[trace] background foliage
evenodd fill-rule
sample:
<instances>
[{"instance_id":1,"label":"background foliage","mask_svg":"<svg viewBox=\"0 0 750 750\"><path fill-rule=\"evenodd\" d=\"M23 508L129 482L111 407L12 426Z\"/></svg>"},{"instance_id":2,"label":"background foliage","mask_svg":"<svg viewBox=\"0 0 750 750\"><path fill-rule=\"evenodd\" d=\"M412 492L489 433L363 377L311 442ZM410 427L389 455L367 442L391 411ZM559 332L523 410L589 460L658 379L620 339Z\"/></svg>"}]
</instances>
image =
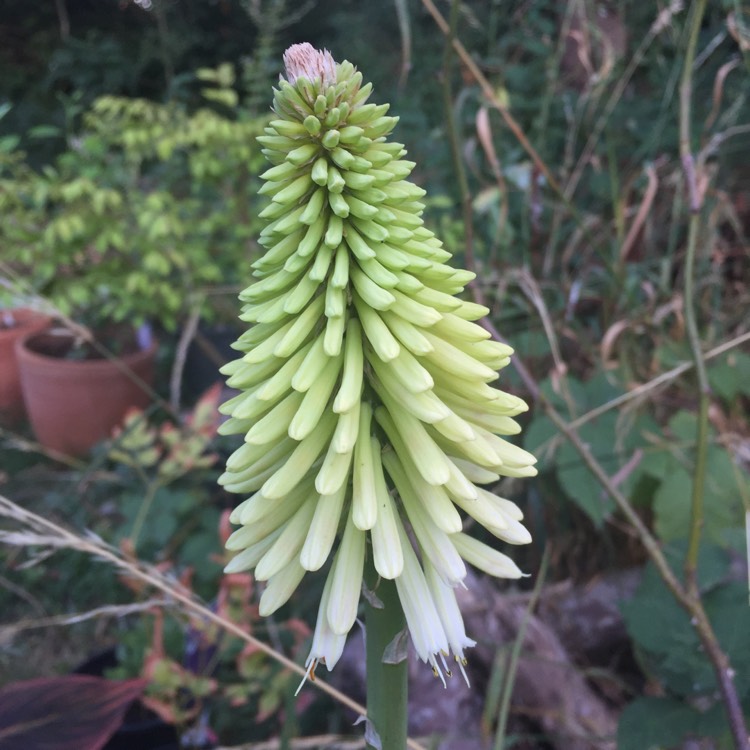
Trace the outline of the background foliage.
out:
<instances>
[{"instance_id":1,"label":"background foliage","mask_svg":"<svg viewBox=\"0 0 750 750\"><path fill-rule=\"evenodd\" d=\"M532 158L462 60L446 56L444 40L422 2L360 3L353 0L314 0L299 6L280 0L63 2L34 5L8 0L0 33L0 209L0 269L11 298L39 294L76 319L148 321L177 332L197 310L204 321L232 320L235 294L257 252L255 177L260 168L253 136L261 131L282 51L289 43L307 40L355 62L401 119L397 133L418 165L414 178L428 190L428 221L462 265L473 264L494 325L511 341L553 408L563 416L656 537L679 578L691 527L699 395L686 328L684 288L692 187L681 160L679 94L692 6L677 3L469 0L441 5L470 54L539 157ZM739 699L750 710L747 586L744 525L750 506L750 352L748 348L750 172L743 156L750 147L750 13L736 0L708 4L699 32L689 115L701 202L694 305L711 389L699 589L720 643L732 662ZM60 468L21 436L2 431L1 493L38 513L90 531L129 555L156 564L228 617L290 655L303 652L317 592L302 591L279 622L259 623L253 580L221 577L224 498L213 484L227 447L213 434L209 399L191 408L192 417L152 413L133 417L112 446L103 446L91 463ZM119 644L117 676L148 676L148 705L209 743L213 731L224 743L343 729L343 716L330 710L325 726L291 698L294 679L263 654L177 610L155 606L119 619L90 620L27 642L13 628L32 618L146 600L150 593L69 549L48 558L34 547L4 551L9 578L0 578L0 603L9 634L0 651L0 679L8 681L34 645L48 640L47 662L26 661L27 676L63 671L80 659L87 639ZM620 607L629 640L627 688L608 701L619 714L619 748L675 747L693 737L709 738L715 748L732 746L714 675L687 614L670 595L624 516L539 402L525 424L524 445L541 459L538 480L499 488L522 503L536 541L523 563L536 571L546 544L552 556L548 580L585 583L623 569L644 569L636 593ZM546 747L539 723L519 715L505 746ZM528 399L527 382L509 373L509 383Z\"/></svg>"}]
</instances>

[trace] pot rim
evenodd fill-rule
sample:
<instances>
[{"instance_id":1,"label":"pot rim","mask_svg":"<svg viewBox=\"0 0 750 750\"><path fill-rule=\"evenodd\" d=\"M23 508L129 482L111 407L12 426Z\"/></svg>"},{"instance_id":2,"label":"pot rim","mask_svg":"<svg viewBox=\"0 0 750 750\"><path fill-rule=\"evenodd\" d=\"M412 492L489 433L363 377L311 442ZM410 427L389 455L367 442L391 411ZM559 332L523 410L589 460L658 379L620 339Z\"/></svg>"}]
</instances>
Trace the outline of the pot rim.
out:
<instances>
[{"instance_id":1,"label":"pot rim","mask_svg":"<svg viewBox=\"0 0 750 750\"><path fill-rule=\"evenodd\" d=\"M79 371L86 366L91 372L108 372L117 367L115 363L109 359L71 360L39 353L28 348L27 344L35 338L49 333L50 328L40 331L35 331L27 334L18 339L15 344L15 350L17 358L26 362L49 367L54 361L57 371ZM158 347L158 341L154 337L147 348L122 356L112 357L132 369L140 363L153 357Z\"/></svg>"},{"instance_id":2,"label":"pot rim","mask_svg":"<svg viewBox=\"0 0 750 750\"><path fill-rule=\"evenodd\" d=\"M53 316L49 314L30 308L22 307L20 308L8 308L17 320L17 325L11 328L0 327L0 339L7 338L16 338L25 332L30 334L39 332L39 327L43 325L46 327L53 321ZM35 328L33 332L28 331L31 328Z\"/></svg>"}]
</instances>

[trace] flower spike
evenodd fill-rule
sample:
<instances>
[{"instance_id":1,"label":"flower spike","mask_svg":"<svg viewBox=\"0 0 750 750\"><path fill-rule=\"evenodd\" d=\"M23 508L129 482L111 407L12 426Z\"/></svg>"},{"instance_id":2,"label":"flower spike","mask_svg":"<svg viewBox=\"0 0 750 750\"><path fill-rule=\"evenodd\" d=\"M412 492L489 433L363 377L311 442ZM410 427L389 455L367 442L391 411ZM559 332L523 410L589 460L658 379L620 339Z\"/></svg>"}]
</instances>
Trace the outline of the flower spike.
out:
<instances>
[{"instance_id":1,"label":"flower spike","mask_svg":"<svg viewBox=\"0 0 750 750\"><path fill-rule=\"evenodd\" d=\"M508 556L463 532L463 521L468 515L505 543L522 544L530 542L519 508L482 487L504 476L534 476L534 457L506 439L520 430L513 418L527 409L522 400L491 385L512 354L509 346L494 342L476 321L490 311L459 296L474 274L447 264L451 256L422 221L424 191L408 180L415 163L406 160L404 146L388 139L397 122L386 106L368 103L371 87L349 61L337 65L330 54L299 43L285 52L286 75L274 91L274 118L258 140L269 163L260 192L269 202L260 215L268 222L259 239L266 252L254 265L255 279L241 294L241 319L250 325L234 345L240 356L221 370L241 393L221 407L228 417L221 434L244 434L244 443L230 456L220 482L228 490L245 496L230 518L238 527L226 544L236 554L226 571L254 570L258 579L268 581L260 602L260 614L270 614L286 602L307 573L329 565L305 677L313 680L316 664L334 668L357 614L364 561L369 554L380 576L394 580L416 652L445 684L451 652L467 682L465 651L476 643L467 636L452 587L463 585L467 563L497 577L518 578L523 574Z\"/></svg>"}]
</instances>

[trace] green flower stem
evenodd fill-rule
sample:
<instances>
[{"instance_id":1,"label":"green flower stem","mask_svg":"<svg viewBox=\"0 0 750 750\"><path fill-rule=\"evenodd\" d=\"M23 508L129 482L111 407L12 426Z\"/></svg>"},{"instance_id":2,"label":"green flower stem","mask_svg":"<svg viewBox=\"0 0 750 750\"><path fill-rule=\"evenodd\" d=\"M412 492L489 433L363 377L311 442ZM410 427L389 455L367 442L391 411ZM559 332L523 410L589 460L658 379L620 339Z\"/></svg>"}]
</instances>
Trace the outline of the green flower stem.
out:
<instances>
[{"instance_id":1,"label":"green flower stem","mask_svg":"<svg viewBox=\"0 0 750 750\"><path fill-rule=\"evenodd\" d=\"M404 750L407 746L407 698L408 694L407 675L407 658L396 664L384 664L383 659L385 649L406 626L405 619L394 581L379 579L370 557L366 563L366 583L373 591L377 585L376 594L384 606L378 609L366 601L366 658L368 719L380 737L382 750ZM376 750L373 745L367 744L368 750Z\"/></svg>"},{"instance_id":2,"label":"green flower stem","mask_svg":"<svg viewBox=\"0 0 750 750\"><path fill-rule=\"evenodd\" d=\"M703 520L703 505L708 437L709 386L696 319L694 296L694 268L697 249L702 201L696 184L697 180L691 146L691 110L693 65L700 28L706 6L706 0L698 0L694 4L689 37L683 67L683 74L680 89L680 152L686 177L690 206L689 234L684 275L684 311L689 342L695 363L699 389L699 405L697 442L691 506L691 526L688 551L685 562L687 584L692 593L697 596L696 570Z\"/></svg>"},{"instance_id":3,"label":"green flower stem","mask_svg":"<svg viewBox=\"0 0 750 750\"><path fill-rule=\"evenodd\" d=\"M736 750L750 750L750 739L741 704L734 680L734 671L715 634L702 602L697 579L697 568L704 510L703 506L708 442L708 414L710 389L697 325L694 297L694 270L703 198L697 183L696 167L691 147L691 127L692 79L696 47L707 0L696 0L693 5L690 30L684 62L680 93L679 125L680 129L680 153L689 193L690 213L688 244L686 252L684 299L686 326L697 374L699 393L697 441L691 504L691 523L688 549L685 560L685 595L694 625L712 662L726 711L730 729Z\"/></svg>"},{"instance_id":4,"label":"green flower stem","mask_svg":"<svg viewBox=\"0 0 750 750\"><path fill-rule=\"evenodd\" d=\"M697 582L696 575L700 542L703 525L703 514L708 442L709 442L708 419L710 387L708 381L696 319L694 297L695 274L694 270L700 219L699 214L695 213L690 216L689 235L685 269L684 300L686 326L691 349L696 367L699 391L699 399L695 465L693 475L693 482L691 504L691 520L688 550L685 561L686 586L697 595Z\"/></svg>"}]
</instances>

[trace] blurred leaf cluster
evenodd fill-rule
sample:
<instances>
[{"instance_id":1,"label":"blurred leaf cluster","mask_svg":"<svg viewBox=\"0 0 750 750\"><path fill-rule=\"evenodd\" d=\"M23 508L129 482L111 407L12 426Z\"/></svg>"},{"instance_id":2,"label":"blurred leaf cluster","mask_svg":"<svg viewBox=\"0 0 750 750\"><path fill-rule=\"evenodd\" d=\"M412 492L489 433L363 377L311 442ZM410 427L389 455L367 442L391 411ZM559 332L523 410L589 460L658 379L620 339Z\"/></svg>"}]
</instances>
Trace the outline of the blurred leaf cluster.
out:
<instances>
[{"instance_id":1,"label":"blurred leaf cluster","mask_svg":"<svg viewBox=\"0 0 750 750\"><path fill-rule=\"evenodd\" d=\"M246 278L255 255L254 177L259 167L259 152L254 141L263 121L246 116L239 107L232 67L197 70L208 104L192 112L179 103L161 104L144 99L107 96L97 99L85 115L82 131L69 138L69 146L53 163L35 170L13 148L0 155L0 208L4 216L0 237L3 264L25 293L32 291L46 297L61 311L91 325L112 321L139 324L150 320L172 331L198 308L206 319L216 318L221 307L210 300L217 287L234 288Z\"/></svg>"}]
</instances>

